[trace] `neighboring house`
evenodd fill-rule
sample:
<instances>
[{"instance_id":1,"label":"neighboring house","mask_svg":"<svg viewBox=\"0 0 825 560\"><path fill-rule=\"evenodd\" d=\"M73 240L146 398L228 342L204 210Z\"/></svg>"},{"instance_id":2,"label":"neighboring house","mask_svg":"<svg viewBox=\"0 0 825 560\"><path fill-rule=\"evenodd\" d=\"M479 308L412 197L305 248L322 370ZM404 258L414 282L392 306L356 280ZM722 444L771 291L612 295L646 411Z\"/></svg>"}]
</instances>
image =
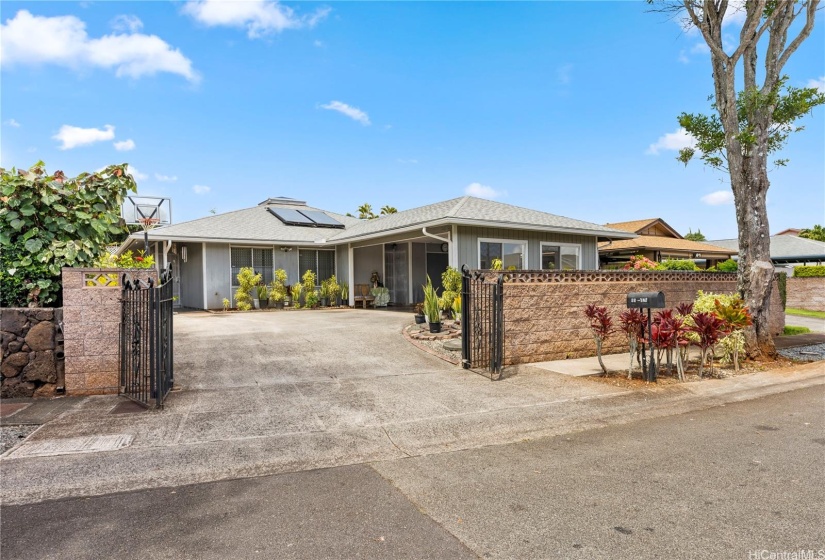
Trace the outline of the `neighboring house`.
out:
<instances>
[{"instance_id":1,"label":"neighboring house","mask_svg":"<svg viewBox=\"0 0 825 560\"><path fill-rule=\"evenodd\" d=\"M223 298L233 299L239 268L251 266L269 283L274 269L282 268L287 272L289 284L297 282L306 270L315 270L319 282L333 274L350 287L350 304L354 304L355 286L369 283L373 272L377 272L383 284L389 289L391 304L405 305L424 300L421 286L429 276L436 286L440 285L442 272L448 267L491 268L493 259L502 259L504 268L557 270L566 269L594 270L598 268L597 244L600 240L633 238L635 234L577 220L488 200L466 196L367 220L361 220L311 207L304 202L287 198L269 198L255 207L157 228L148 233L158 264L172 263L180 305L189 308L221 308ZM143 233L131 235L121 250L142 248Z\"/></svg>"},{"instance_id":2,"label":"neighboring house","mask_svg":"<svg viewBox=\"0 0 825 560\"><path fill-rule=\"evenodd\" d=\"M667 259L691 259L699 266L711 267L730 258L735 252L727 248L714 245L713 242L697 242L686 239L660 218L640 220L606 224L605 227L637 234L635 238L602 243L599 246L599 254L602 267L626 263L633 255L642 255L653 261L660 262Z\"/></svg>"},{"instance_id":3,"label":"neighboring house","mask_svg":"<svg viewBox=\"0 0 825 560\"><path fill-rule=\"evenodd\" d=\"M792 267L797 265L814 264L822 264L825 260L825 242L804 238L782 232L770 237L770 255L774 266L785 266ZM712 241L712 243L730 249L738 254L738 239L733 239ZM738 256L734 255L734 259L738 260Z\"/></svg>"},{"instance_id":4,"label":"neighboring house","mask_svg":"<svg viewBox=\"0 0 825 560\"><path fill-rule=\"evenodd\" d=\"M778 236L785 235L798 236L801 232L803 230L799 229L793 228L789 228L774 234Z\"/></svg>"}]
</instances>

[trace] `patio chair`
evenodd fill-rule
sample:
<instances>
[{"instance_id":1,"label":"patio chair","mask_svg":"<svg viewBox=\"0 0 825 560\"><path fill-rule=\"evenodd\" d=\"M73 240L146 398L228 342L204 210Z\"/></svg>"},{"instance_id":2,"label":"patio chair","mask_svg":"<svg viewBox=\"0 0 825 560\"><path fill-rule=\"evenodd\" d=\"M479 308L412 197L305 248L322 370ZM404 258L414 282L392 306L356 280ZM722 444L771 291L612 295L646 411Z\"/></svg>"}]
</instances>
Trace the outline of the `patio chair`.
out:
<instances>
[{"instance_id":1,"label":"patio chair","mask_svg":"<svg viewBox=\"0 0 825 560\"><path fill-rule=\"evenodd\" d=\"M361 302L364 309L366 309L368 304L373 304L376 298L371 294L370 290L370 286L367 284L356 284L354 292L354 299L356 306L358 302Z\"/></svg>"}]
</instances>

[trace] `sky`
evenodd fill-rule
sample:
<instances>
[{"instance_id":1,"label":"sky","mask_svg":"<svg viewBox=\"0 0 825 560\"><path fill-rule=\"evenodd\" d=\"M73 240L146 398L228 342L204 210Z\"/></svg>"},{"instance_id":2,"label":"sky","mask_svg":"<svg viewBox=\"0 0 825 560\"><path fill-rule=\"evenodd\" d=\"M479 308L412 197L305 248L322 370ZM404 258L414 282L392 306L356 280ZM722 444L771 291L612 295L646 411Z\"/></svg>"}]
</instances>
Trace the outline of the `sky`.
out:
<instances>
[{"instance_id":1,"label":"sky","mask_svg":"<svg viewBox=\"0 0 825 560\"><path fill-rule=\"evenodd\" d=\"M735 213L727 177L696 162L686 166L676 161L677 150L690 142L676 121L681 112L709 112L712 83L709 56L701 38L641 2L279 2L263 0L248 2L1 2L0 7L0 166L26 168L39 160L70 175L128 162L142 195L170 197L175 223L251 206L275 196L293 197L330 211L354 213L362 203L406 209L468 194L597 223L660 217L683 234L700 229L709 240L736 237ZM772 232L825 222L825 106L803 120L804 131L793 136L779 157L790 159L789 166L771 171L768 210ZM825 88L825 34L821 10L815 30L786 66L790 85ZM733 16L724 31L735 41L741 21Z\"/></svg>"}]
</instances>

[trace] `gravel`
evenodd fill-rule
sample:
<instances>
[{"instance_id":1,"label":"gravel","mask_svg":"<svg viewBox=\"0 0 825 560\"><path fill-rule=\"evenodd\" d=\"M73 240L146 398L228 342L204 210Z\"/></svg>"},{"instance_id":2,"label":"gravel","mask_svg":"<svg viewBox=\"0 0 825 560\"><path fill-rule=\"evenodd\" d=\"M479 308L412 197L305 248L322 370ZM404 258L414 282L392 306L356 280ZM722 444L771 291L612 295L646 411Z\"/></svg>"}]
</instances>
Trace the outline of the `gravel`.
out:
<instances>
[{"instance_id":1,"label":"gravel","mask_svg":"<svg viewBox=\"0 0 825 560\"><path fill-rule=\"evenodd\" d=\"M785 349L779 350L779 354L787 358L797 361L803 361L808 362L817 361L825 359L825 344L814 344L816 345L811 345Z\"/></svg>"},{"instance_id":2,"label":"gravel","mask_svg":"<svg viewBox=\"0 0 825 560\"><path fill-rule=\"evenodd\" d=\"M30 434L36 430L39 426L35 425L22 425L20 426L4 426L0 427L0 454L4 453L10 449L22 443Z\"/></svg>"}]
</instances>

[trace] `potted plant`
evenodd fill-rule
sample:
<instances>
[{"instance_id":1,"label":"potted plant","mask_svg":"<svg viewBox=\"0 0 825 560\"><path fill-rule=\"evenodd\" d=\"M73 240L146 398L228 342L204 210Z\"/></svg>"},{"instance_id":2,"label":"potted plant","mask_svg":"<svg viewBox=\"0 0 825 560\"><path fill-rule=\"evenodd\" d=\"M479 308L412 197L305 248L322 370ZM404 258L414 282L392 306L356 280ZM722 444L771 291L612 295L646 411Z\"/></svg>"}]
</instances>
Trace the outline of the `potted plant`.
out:
<instances>
[{"instance_id":1,"label":"potted plant","mask_svg":"<svg viewBox=\"0 0 825 560\"><path fill-rule=\"evenodd\" d=\"M417 303L415 306L415 324L425 324L426 320L424 313L424 303Z\"/></svg>"},{"instance_id":2,"label":"potted plant","mask_svg":"<svg viewBox=\"0 0 825 560\"><path fill-rule=\"evenodd\" d=\"M268 292L266 284L261 284L256 287L257 301L254 308L258 309L268 307Z\"/></svg>"},{"instance_id":3,"label":"potted plant","mask_svg":"<svg viewBox=\"0 0 825 560\"><path fill-rule=\"evenodd\" d=\"M325 281L327 289L327 296L329 299L329 305L334 306L338 306L338 298L341 287L340 286L335 275L334 274Z\"/></svg>"},{"instance_id":4,"label":"potted plant","mask_svg":"<svg viewBox=\"0 0 825 560\"><path fill-rule=\"evenodd\" d=\"M291 286L292 302L293 305L296 309L301 307L300 300L303 289L303 285L300 283L296 283Z\"/></svg>"},{"instance_id":5,"label":"potted plant","mask_svg":"<svg viewBox=\"0 0 825 560\"><path fill-rule=\"evenodd\" d=\"M308 308L313 309L318 307L320 299L320 295L319 290L315 289L314 290L307 292L305 296L305 307Z\"/></svg>"},{"instance_id":6,"label":"potted plant","mask_svg":"<svg viewBox=\"0 0 825 560\"><path fill-rule=\"evenodd\" d=\"M305 307L310 308L317 307L320 298L316 286L316 274L311 270L307 270L302 277L302 290L304 294L305 302Z\"/></svg>"},{"instance_id":7,"label":"potted plant","mask_svg":"<svg viewBox=\"0 0 825 560\"><path fill-rule=\"evenodd\" d=\"M231 303L229 299L227 298L223 298L222 302L223 306L223 310L224 312L228 311Z\"/></svg>"},{"instance_id":8,"label":"potted plant","mask_svg":"<svg viewBox=\"0 0 825 560\"><path fill-rule=\"evenodd\" d=\"M341 305L348 306L349 302L349 287L347 283L341 283L340 286L340 291Z\"/></svg>"},{"instance_id":9,"label":"potted plant","mask_svg":"<svg viewBox=\"0 0 825 560\"><path fill-rule=\"evenodd\" d=\"M270 305L275 307L277 309L283 309L285 300L287 296L287 288L286 284L287 280L287 273L282 269L277 269L274 273L274 278L270 285L269 297Z\"/></svg>"},{"instance_id":10,"label":"potted plant","mask_svg":"<svg viewBox=\"0 0 825 560\"><path fill-rule=\"evenodd\" d=\"M427 275L427 284L423 286L425 299L424 304L424 312L427 318L429 325L429 331L432 333L439 333L441 330L439 300L436 289L432 285L431 279Z\"/></svg>"},{"instance_id":11,"label":"potted plant","mask_svg":"<svg viewBox=\"0 0 825 560\"><path fill-rule=\"evenodd\" d=\"M237 303L237 310L246 311L252 309L254 304L255 309L259 307L259 302L253 298L258 296L256 288L262 279L262 274L255 274L251 267L242 267L238 274L237 279L239 285L234 297Z\"/></svg>"},{"instance_id":12,"label":"potted plant","mask_svg":"<svg viewBox=\"0 0 825 560\"><path fill-rule=\"evenodd\" d=\"M457 295L453 301L452 307L452 311L454 320L460 322L461 320L461 314L462 310L461 299L460 295Z\"/></svg>"}]
</instances>

